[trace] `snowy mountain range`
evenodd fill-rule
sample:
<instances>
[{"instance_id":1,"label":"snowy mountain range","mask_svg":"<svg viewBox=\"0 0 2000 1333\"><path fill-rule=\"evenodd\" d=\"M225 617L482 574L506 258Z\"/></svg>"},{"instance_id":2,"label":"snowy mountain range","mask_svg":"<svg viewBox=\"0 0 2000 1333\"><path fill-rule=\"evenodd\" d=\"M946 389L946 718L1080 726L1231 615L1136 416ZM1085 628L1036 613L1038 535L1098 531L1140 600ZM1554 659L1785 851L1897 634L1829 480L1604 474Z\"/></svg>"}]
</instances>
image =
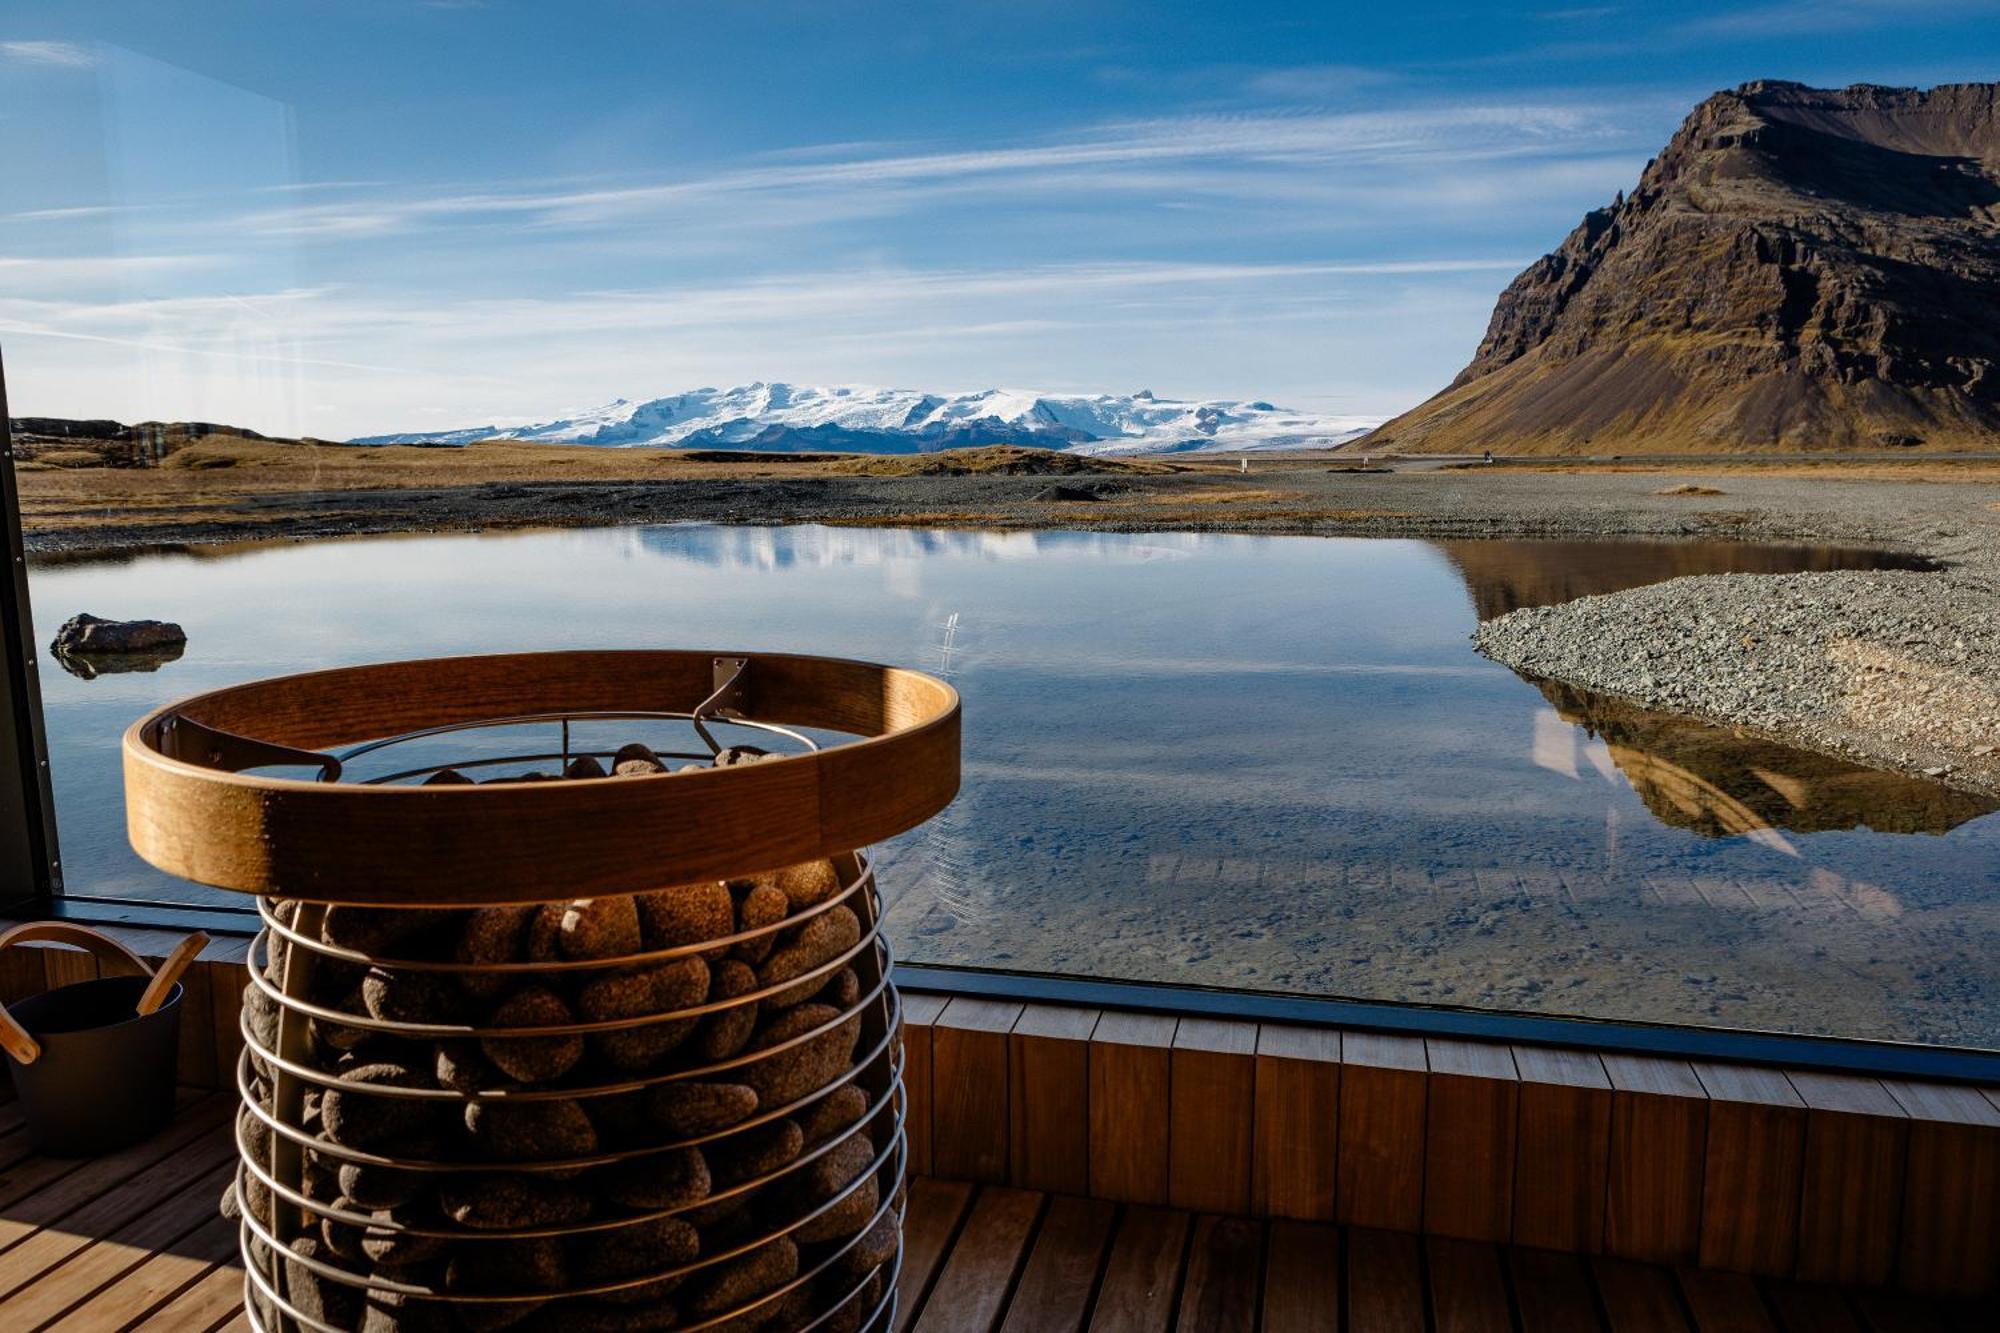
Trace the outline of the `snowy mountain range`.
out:
<instances>
[{"instance_id":1,"label":"snowy mountain range","mask_svg":"<svg viewBox=\"0 0 2000 1333\"><path fill-rule=\"evenodd\" d=\"M640 402L623 400L557 420L509 427L494 425L452 431L391 433L354 439L355 444L421 443L454 444L493 439L624 447L724 448L781 452L827 450L879 453L917 453L977 445L1018 444L1099 454L1255 450L1331 446L1356 437L1377 424L1374 419L1326 416L1283 409L1261 401L1181 401L1158 398L1147 390L1131 395L1064 395L998 389L950 395L860 386L818 387L759 382L726 390L707 388Z\"/></svg>"}]
</instances>

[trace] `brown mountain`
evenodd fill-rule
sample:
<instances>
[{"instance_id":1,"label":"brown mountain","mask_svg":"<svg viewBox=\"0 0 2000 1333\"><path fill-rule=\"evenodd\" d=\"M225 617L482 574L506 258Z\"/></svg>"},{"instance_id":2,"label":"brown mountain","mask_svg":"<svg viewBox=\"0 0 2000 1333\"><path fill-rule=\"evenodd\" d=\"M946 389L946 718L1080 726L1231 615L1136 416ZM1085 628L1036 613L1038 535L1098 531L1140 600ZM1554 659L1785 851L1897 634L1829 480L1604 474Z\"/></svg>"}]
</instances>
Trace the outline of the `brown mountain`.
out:
<instances>
[{"instance_id":1,"label":"brown mountain","mask_svg":"<svg viewBox=\"0 0 2000 1333\"><path fill-rule=\"evenodd\" d=\"M1941 450L2000 449L2000 84L1943 85L1927 91L1862 85L1834 91L1761 81L1712 96L1694 110L1630 195L1588 215L1560 246L1517 277L1500 297L1474 359L1445 390L1351 447L1421 452L1573 453L1918 448Z\"/></svg>"}]
</instances>

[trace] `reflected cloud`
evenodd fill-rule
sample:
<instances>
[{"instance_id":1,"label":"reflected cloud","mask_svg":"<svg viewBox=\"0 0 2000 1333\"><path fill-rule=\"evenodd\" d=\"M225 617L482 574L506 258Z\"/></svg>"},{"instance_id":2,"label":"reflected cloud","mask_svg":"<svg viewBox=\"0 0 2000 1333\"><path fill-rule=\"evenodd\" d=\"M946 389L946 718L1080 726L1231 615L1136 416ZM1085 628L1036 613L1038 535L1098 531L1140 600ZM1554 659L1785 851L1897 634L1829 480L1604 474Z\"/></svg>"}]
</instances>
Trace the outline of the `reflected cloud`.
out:
<instances>
[{"instance_id":1,"label":"reflected cloud","mask_svg":"<svg viewBox=\"0 0 2000 1333\"><path fill-rule=\"evenodd\" d=\"M1531 746L1531 758L1537 766L1573 779L1580 777L1576 761L1577 744L1574 730L1552 710L1545 709L1536 711L1533 721L1533 736Z\"/></svg>"},{"instance_id":2,"label":"reflected cloud","mask_svg":"<svg viewBox=\"0 0 2000 1333\"><path fill-rule=\"evenodd\" d=\"M716 568L767 570L891 566L943 555L992 562L1021 562L1060 553L1085 556L1095 561L1129 564L1159 559L1180 559L1222 539L1210 534L1150 534L1136 542L1128 535L1083 532L841 528L814 525L747 527L688 524L629 529L623 534L629 551Z\"/></svg>"}]
</instances>

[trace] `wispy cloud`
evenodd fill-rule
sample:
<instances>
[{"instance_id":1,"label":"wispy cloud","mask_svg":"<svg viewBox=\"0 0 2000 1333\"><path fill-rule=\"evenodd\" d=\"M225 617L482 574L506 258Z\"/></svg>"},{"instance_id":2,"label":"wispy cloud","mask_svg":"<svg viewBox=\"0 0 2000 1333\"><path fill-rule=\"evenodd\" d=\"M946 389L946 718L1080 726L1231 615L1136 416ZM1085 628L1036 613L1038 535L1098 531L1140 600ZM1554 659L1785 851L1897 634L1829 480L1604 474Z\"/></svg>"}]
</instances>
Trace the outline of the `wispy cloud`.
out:
<instances>
[{"instance_id":1,"label":"wispy cloud","mask_svg":"<svg viewBox=\"0 0 2000 1333\"><path fill-rule=\"evenodd\" d=\"M88 49L76 44L58 41L15 40L0 42L0 59L19 63L73 69L90 69L97 64L96 56Z\"/></svg>"},{"instance_id":2,"label":"wispy cloud","mask_svg":"<svg viewBox=\"0 0 2000 1333\"><path fill-rule=\"evenodd\" d=\"M1918 25L1940 22L1956 22L1972 14L2000 12L2000 0L1781 0L1694 19L1678 27L1680 32L1693 35L1750 38L1860 30L1893 25Z\"/></svg>"},{"instance_id":3,"label":"wispy cloud","mask_svg":"<svg viewBox=\"0 0 2000 1333\"><path fill-rule=\"evenodd\" d=\"M330 435L400 428L445 401L462 422L539 416L597 398L775 376L810 382L889 381L947 390L1000 381L1060 391L1149 385L1190 396L1335 397L1343 410L1385 416L1450 376L1476 342L1495 289L1570 225L1576 209L1629 184L1656 137L1657 96L1587 89L1425 104L1285 107L1356 75L1333 65L1270 71L1264 100L1173 115L1109 117L1031 137L822 143L626 177L554 175L515 181L307 182L304 189L150 196L102 220L44 197L2 219L0 322L24 384L83 414L222 415L262 429ZM125 254L37 269L33 256L71 254L84 230ZM239 362L245 408L229 408ZM195 271L199 255L228 259Z\"/></svg>"},{"instance_id":4,"label":"wispy cloud","mask_svg":"<svg viewBox=\"0 0 2000 1333\"><path fill-rule=\"evenodd\" d=\"M1464 323L1471 340L1498 278L1521 267L1522 256L1467 256L1300 263L1109 263L978 269L863 268L788 273L732 282L445 300L432 293L321 286L259 292L89 301L0 294L0 329L27 385L76 411L149 416L198 414L197 390L228 383L232 364L245 376L277 374L303 386L260 406L247 389L231 418L261 429L330 435L400 428L445 394L464 423L531 418L591 400L778 375L813 382L889 381L947 390L980 387L983 379L1061 391L1153 383L1165 391L1217 396L1240 381L1281 402L1303 377L1273 373L1281 357L1309 364L1312 393L1345 390L1362 413L1385 414L1451 367L1441 365L1406 386L1385 385L1364 366L1410 335L1371 325L1350 353L1330 324L1359 308L1433 342L1440 317ZM1204 378L1177 386L1156 373L1162 364L1184 364L1196 345L1207 349ZM302 417L288 404L297 398L344 403L338 411ZM1435 305L1438 282L1463 287L1455 305ZM1398 316L1409 299L1434 303Z\"/></svg>"},{"instance_id":5,"label":"wispy cloud","mask_svg":"<svg viewBox=\"0 0 2000 1333\"><path fill-rule=\"evenodd\" d=\"M1439 166L1503 157L1576 154L1617 142L1630 131L1599 108L1553 102L1477 104L1369 112L1199 115L1107 123L1087 132L1046 142L927 153L889 153L748 167L671 180L595 188L519 186L408 197L375 195L254 213L242 221L264 233L324 238L377 237L422 227L499 221L542 227L596 227L698 205L742 207L758 197L843 196L854 200L894 191L899 208L936 195L1080 186L1095 191L1119 188L1118 171L1146 168L1145 188L1163 188L1162 168L1226 165L1241 168L1426 163Z\"/></svg>"},{"instance_id":6,"label":"wispy cloud","mask_svg":"<svg viewBox=\"0 0 2000 1333\"><path fill-rule=\"evenodd\" d=\"M68 292L80 287L124 282L160 275L216 267L221 261L221 256L198 254L179 255L152 255L25 257L0 255L0 282L17 292L51 287Z\"/></svg>"},{"instance_id":7,"label":"wispy cloud","mask_svg":"<svg viewBox=\"0 0 2000 1333\"><path fill-rule=\"evenodd\" d=\"M1343 64L1323 64L1285 67L1255 71L1244 81L1244 90L1250 97L1295 102L1325 102L1349 95L1358 90L1378 89L1397 80L1399 74L1389 69Z\"/></svg>"},{"instance_id":8,"label":"wispy cloud","mask_svg":"<svg viewBox=\"0 0 2000 1333\"><path fill-rule=\"evenodd\" d=\"M552 297L471 298L448 303L329 287L306 287L247 294L218 294L91 301L0 297L0 313L20 332L102 333L134 328L180 328L193 342L248 318L311 342L409 333L482 339L503 328L534 332L534 336L742 325L749 322L799 323L886 313L898 318L913 310L1025 307L1053 299L1071 302L1136 299L1159 293L1172 300L1198 289L1276 287L1291 290L1310 280L1515 272L1527 262L1522 256L1259 264L1151 263L1057 264L1005 269L854 269L776 274L738 282L683 286L603 289Z\"/></svg>"}]
</instances>

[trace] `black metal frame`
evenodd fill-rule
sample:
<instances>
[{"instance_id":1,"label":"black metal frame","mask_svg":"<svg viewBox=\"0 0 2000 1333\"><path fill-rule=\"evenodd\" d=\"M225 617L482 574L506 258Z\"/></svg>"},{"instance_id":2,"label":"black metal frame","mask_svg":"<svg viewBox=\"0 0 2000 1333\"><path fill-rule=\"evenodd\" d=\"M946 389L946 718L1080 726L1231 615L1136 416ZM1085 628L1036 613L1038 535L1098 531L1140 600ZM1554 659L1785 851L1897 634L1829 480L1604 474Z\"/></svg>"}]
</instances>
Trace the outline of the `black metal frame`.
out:
<instances>
[{"instance_id":1,"label":"black metal frame","mask_svg":"<svg viewBox=\"0 0 2000 1333\"><path fill-rule=\"evenodd\" d=\"M0 525L4 525L7 568L0 580L0 686L4 686L7 708L4 754L0 754L0 884L4 897L46 905L62 892L62 879L39 685L39 664L22 541L10 417L6 397L4 365L0 363Z\"/></svg>"},{"instance_id":2,"label":"black metal frame","mask_svg":"<svg viewBox=\"0 0 2000 1333\"><path fill-rule=\"evenodd\" d=\"M1010 999L1267 1021L1329 1024L1365 1030L1584 1047L1604 1051L1759 1063L1856 1073L2000 1083L2000 1052L1850 1039L1549 1016L1404 1003L1359 1001L1185 984L1163 984L896 963L895 981L906 988ZM38 653L29 599L4 378L0 365L0 506L8 569L0 585L0 679L6 690L7 724L0 776L0 916L73 920L249 936L259 928L254 909L127 900L100 895L66 893L63 886L38 679Z\"/></svg>"}]
</instances>

